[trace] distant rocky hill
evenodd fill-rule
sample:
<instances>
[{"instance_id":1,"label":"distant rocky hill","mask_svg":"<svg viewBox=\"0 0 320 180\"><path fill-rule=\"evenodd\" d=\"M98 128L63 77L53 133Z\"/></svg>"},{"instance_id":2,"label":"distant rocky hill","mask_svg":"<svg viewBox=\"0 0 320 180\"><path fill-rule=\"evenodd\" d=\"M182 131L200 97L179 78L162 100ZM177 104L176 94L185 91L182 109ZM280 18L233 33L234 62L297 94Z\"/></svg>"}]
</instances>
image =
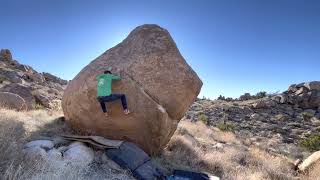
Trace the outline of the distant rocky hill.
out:
<instances>
[{"instance_id":1,"label":"distant rocky hill","mask_svg":"<svg viewBox=\"0 0 320 180\"><path fill-rule=\"evenodd\" d=\"M60 108L63 92L68 82L68 81L59 78L49 73L40 73L35 70L31 67L27 65L21 64L16 60L13 59L11 52L7 49L1 49L0 54L0 106L3 106L19 110L31 110L37 108Z\"/></svg>"},{"instance_id":2,"label":"distant rocky hill","mask_svg":"<svg viewBox=\"0 0 320 180\"><path fill-rule=\"evenodd\" d=\"M200 120L205 122L208 126L215 126L223 130L233 131L240 137L244 138L251 144L261 146L271 152L296 158L300 158L310 151L318 150L320 147L320 142L315 140L320 137L320 81L314 81L305 83L291 85L288 90L280 94L267 96L262 98L244 98L247 100L240 100L241 98L237 100L218 100L198 99L189 109L184 119L188 121L196 121ZM307 150L300 147L307 146ZM309 137L314 138L309 141Z\"/></svg>"}]
</instances>

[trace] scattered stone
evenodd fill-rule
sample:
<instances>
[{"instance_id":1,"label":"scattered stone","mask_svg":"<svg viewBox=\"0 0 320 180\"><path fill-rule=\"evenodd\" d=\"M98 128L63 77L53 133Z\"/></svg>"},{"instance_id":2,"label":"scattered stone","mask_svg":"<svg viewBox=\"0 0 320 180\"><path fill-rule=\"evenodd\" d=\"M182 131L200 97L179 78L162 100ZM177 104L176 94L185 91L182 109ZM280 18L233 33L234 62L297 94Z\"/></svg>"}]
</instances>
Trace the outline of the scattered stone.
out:
<instances>
[{"instance_id":1,"label":"scattered stone","mask_svg":"<svg viewBox=\"0 0 320 180\"><path fill-rule=\"evenodd\" d=\"M23 149L23 152L30 158L35 159L46 158L47 156L46 150L45 150L39 146L34 146L27 148Z\"/></svg>"},{"instance_id":2,"label":"scattered stone","mask_svg":"<svg viewBox=\"0 0 320 180\"><path fill-rule=\"evenodd\" d=\"M62 153L63 153L68 150L68 146L61 146L58 148L56 149L61 152Z\"/></svg>"},{"instance_id":3,"label":"scattered stone","mask_svg":"<svg viewBox=\"0 0 320 180\"><path fill-rule=\"evenodd\" d=\"M72 148L76 146L85 146L84 143L76 141L74 142L72 142L68 147L68 149Z\"/></svg>"},{"instance_id":4,"label":"scattered stone","mask_svg":"<svg viewBox=\"0 0 320 180\"><path fill-rule=\"evenodd\" d=\"M65 160L71 162L72 164L81 165L85 166L91 163L94 159L94 153L92 149L86 146L81 143L73 143L70 147L69 145L69 149L63 153L63 156Z\"/></svg>"},{"instance_id":5,"label":"scattered stone","mask_svg":"<svg viewBox=\"0 0 320 180\"><path fill-rule=\"evenodd\" d=\"M49 97L38 92L36 92L35 94L34 92L34 96L36 101L37 102L41 105L47 108L50 108L50 104L51 102L49 98L47 98Z\"/></svg>"},{"instance_id":6,"label":"scattered stone","mask_svg":"<svg viewBox=\"0 0 320 180\"><path fill-rule=\"evenodd\" d=\"M40 147L48 150L53 148L54 146L53 142L49 140L35 140L30 142L27 143L27 145L26 143L24 147L27 148L36 147Z\"/></svg>"},{"instance_id":7,"label":"scattered stone","mask_svg":"<svg viewBox=\"0 0 320 180\"><path fill-rule=\"evenodd\" d=\"M39 73L31 72L26 72L25 75L25 80L37 82L41 84L45 81L44 77L40 74Z\"/></svg>"},{"instance_id":8,"label":"scattered stone","mask_svg":"<svg viewBox=\"0 0 320 180\"><path fill-rule=\"evenodd\" d=\"M61 151L60 151L56 149L52 149L47 152L47 157L52 160L62 160L63 158L62 159L62 155Z\"/></svg>"},{"instance_id":9,"label":"scattered stone","mask_svg":"<svg viewBox=\"0 0 320 180\"><path fill-rule=\"evenodd\" d=\"M267 103L263 100L258 100L257 102L253 104L253 108L255 109L268 108Z\"/></svg>"}]
</instances>

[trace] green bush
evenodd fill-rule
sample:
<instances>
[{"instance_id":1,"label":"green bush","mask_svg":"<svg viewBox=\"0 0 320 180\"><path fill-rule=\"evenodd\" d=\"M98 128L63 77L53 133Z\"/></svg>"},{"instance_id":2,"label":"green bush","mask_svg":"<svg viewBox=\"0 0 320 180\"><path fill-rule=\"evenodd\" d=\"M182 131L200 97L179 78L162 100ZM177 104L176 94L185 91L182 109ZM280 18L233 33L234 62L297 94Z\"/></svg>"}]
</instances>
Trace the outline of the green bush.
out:
<instances>
[{"instance_id":1,"label":"green bush","mask_svg":"<svg viewBox=\"0 0 320 180\"><path fill-rule=\"evenodd\" d=\"M231 123L226 123L222 122L218 124L217 127L218 128L222 131L227 131L234 132L235 128L235 125Z\"/></svg>"},{"instance_id":2,"label":"green bush","mask_svg":"<svg viewBox=\"0 0 320 180\"><path fill-rule=\"evenodd\" d=\"M37 110L41 110L46 108L41 104L39 103L36 103L35 108Z\"/></svg>"},{"instance_id":3,"label":"green bush","mask_svg":"<svg viewBox=\"0 0 320 180\"><path fill-rule=\"evenodd\" d=\"M198 115L198 120L199 120L205 124L208 124L207 116L202 112L201 111Z\"/></svg>"},{"instance_id":4,"label":"green bush","mask_svg":"<svg viewBox=\"0 0 320 180\"><path fill-rule=\"evenodd\" d=\"M289 119L288 115L282 114L277 114L275 117L276 120L281 121L287 121Z\"/></svg>"},{"instance_id":5,"label":"green bush","mask_svg":"<svg viewBox=\"0 0 320 180\"><path fill-rule=\"evenodd\" d=\"M267 95L268 94L264 91L260 91L262 92L258 92L255 96L257 99L266 97Z\"/></svg>"},{"instance_id":6,"label":"green bush","mask_svg":"<svg viewBox=\"0 0 320 180\"><path fill-rule=\"evenodd\" d=\"M300 113L300 115L303 119L304 120L309 121L313 116L314 118L314 115L308 112L304 112Z\"/></svg>"},{"instance_id":7,"label":"green bush","mask_svg":"<svg viewBox=\"0 0 320 180\"><path fill-rule=\"evenodd\" d=\"M320 150L320 134L312 134L314 135L310 135L310 136L305 138L300 141L300 145L311 151L315 151Z\"/></svg>"}]
</instances>

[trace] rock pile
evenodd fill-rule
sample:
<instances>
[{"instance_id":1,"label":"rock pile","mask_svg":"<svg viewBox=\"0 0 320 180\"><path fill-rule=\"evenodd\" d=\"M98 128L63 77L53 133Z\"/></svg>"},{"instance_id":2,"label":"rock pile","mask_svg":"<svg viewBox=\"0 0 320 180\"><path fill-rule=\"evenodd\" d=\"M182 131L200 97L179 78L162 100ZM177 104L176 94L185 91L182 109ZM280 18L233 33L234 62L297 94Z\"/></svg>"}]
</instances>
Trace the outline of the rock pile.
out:
<instances>
[{"instance_id":1,"label":"rock pile","mask_svg":"<svg viewBox=\"0 0 320 180\"><path fill-rule=\"evenodd\" d=\"M299 107L305 109L316 109L320 108L320 81L313 81L311 82L302 83L298 84L294 84L289 87L289 89L281 94L274 97L272 99L279 103L286 104L290 104L296 106L294 107Z\"/></svg>"},{"instance_id":2,"label":"rock pile","mask_svg":"<svg viewBox=\"0 0 320 180\"><path fill-rule=\"evenodd\" d=\"M21 64L17 61L13 59L10 50L6 49L2 49L0 52L0 93L1 91L0 105L8 108L12 108L18 110L29 110L41 107L48 108L55 108L59 107L61 103L62 95L67 83L68 82L48 73L39 73L29 66Z\"/></svg>"},{"instance_id":3,"label":"rock pile","mask_svg":"<svg viewBox=\"0 0 320 180\"><path fill-rule=\"evenodd\" d=\"M89 131L108 138L126 140L135 143L145 150L148 154L156 154L165 146L173 134L179 121L183 116L190 105L196 98L201 89L202 83L196 74L186 62L180 53L168 31L156 25L143 25L134 29L124 41L116 46L108 50L84 68L69 84L65 91L62 104L64 113L67 121L75 128L85 131ZM118 102L112 102L109 107L110 117L106 120L97 100L96 88L97 84L96 80L96 76L111 68L112 72L122 77L121 81L113 83L113 93L126 93L129 108L133 111L130 115L124 115L121 107Z\"/></svg>"},{"instance_id":4,"label":"rock pile","mask_svg":"<svg viewBox=\"0 0 320 180\"><path fill-rule=\"evenodd\" d=\"M197 121L199 117L204 115L207 125L219 127L226 126L222 123L227 122L239 137L245 137L254 144L259 144L259 146L263 146L270 151L291 156L297 158L305 157L308 154L307 151L300 148L300 141L307 138L311 135L319 134L320 126L320 112L318 100L319 82L315 82L305 83L290 86L289 90L277 96L267 97L259 99L239 101L230 101L230 102L218 100L212 101L211 100L199 99L190 107L184 119L190 121Z\"/></svg>"},{"instance_id":5,"label":"rock pile","mask_svg":"<svg viewBox=\"0 0 320 180\"><path fill-rule=\"evenodd\" d=\"M23 152L29 157L34 159L38 159L40 158L46 160L55 161L59 161L62 163L66 163L64 164L70 163L74 165L78 165L85 166L93 162L94 158L94 151L81 142L74 142L66 146L60 146L56 148L55 147L54 141L48 140L35 140L25 144Z\"/></svg>"}]
</instances>

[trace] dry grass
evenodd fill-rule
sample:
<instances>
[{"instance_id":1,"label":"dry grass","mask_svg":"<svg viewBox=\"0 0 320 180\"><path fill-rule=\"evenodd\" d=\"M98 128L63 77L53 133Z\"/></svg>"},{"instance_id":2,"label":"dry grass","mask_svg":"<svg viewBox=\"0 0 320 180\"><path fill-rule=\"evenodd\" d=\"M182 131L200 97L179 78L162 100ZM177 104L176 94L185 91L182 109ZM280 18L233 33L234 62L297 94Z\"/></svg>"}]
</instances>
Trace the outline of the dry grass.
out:
<instances>
[{"instance_id":1,"label":"dry grass","mask_svg":"<svg viewBox=\"0 0 320 180\"><path fill-rule=\"evenodd\" d=\"M48 179L58 179L56 180L65 179L77 180L86 179L132 179L128 173L122 169L118 170L114 170L107 165L95 162L87 166L76 166L57 161L49 161L45 159L31 159L24 156L22 150L25 143L33 139L48 139L63 133L72 132L65 124L60 117L63 112L49 112L44 110L40 110L21 112L5 109L0 109L0 179L8 180L33 179L37 180Z\"/></svg>"},{"instance_id":2,"label":"dry grass","mask_svg":"<svg viewBox=\"0 0 320 180\"><path fill-rule=\"evenodd\" d=\"M290 163L284 158L271 155L260 149L246 145L231 132L223 132L216 128L209 127L200 122L194 123L185 121L181 121L177 130L166 148L160 156L153 158L163 169L168 175L174 169L180 169L204 172L221 177L221 179L241 179L250 180L273 179L279 180L294 179L315 179L319 178L319 172L320 164L318 164L306 175L297 174ZM23 156L22 149L23 144L32 139L42 139L51 137L71 131L60 118L62 112L50 112L42 110L23 112L17 112L12 110L0 109L0 179L108 179L130 179L131 177L124 170L116 170L105 164L94 163L89 166L81 167L68 166L58 162L54 163L41 159L27 159Z\"/></svg>"},{"instance_id":3,"label":"dry grass","mask_svg":"<svg viewBox=\"0 0 320 180\"><path fill-rule=\"evenodd\" d=\"M304 179L311 180L315 180L320 178L320 162L319 162L317 163L316 163L308 173L307 175L306 173L306 178Z\"/></svg>"},{"instance_id":4,"label":"dry grass","mask_svg":"<svg viewBox=\"0 0 320 180\"><path fill-rule=\"evenodd\" d=\"M256 148L250 148L243 145L231 132L222 132L215 128L207 127L202 122L194 123L183 121L179 124L178 129L169 143L167 148L163 151L161 156L155 159L155 161L166 169L168 173L173 169L180 169L204 172L221 177L223 179L248 179L252 180L271 179L299 179L291 164L285 159L271 155L264 151Z\"/></svg>"}]
</instances>

